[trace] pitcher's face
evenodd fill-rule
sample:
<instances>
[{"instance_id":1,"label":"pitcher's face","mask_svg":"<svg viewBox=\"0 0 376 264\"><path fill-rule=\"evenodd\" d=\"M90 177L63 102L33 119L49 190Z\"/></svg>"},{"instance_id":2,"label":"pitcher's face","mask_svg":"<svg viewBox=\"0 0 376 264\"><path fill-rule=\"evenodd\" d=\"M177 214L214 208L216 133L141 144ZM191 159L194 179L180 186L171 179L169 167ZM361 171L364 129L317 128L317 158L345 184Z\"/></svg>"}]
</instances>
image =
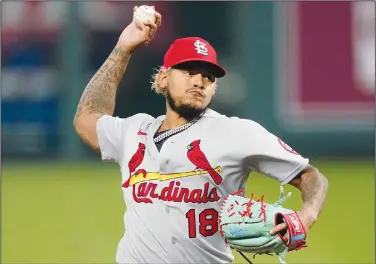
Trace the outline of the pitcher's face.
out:
<instances>
[{"instance_id":1,"label":"pitcher's face","mask_svg":"<svg viewBox=\"0 0 376 264\"><path fill-rule=\"evenodd\" d=\"M167 77L166 96L169 106L180 115L187 118L192 118L197 116L206 109L212 100L216 87L216 77L205 67L205 63L195 62L188 62L190 63L185 63L172 68Z\"/></svg>"}]
</instances>

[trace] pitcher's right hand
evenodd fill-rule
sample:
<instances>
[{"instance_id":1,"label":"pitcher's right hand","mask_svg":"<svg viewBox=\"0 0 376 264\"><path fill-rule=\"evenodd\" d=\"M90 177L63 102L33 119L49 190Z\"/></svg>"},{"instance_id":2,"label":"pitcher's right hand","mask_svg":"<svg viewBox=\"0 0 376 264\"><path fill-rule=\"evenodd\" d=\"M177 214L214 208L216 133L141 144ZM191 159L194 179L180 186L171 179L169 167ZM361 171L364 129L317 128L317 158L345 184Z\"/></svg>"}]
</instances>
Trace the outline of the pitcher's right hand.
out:
<instances>
[{"instance_id":1,"label":"pitcher's right hand","mask_svg":"<svg viewBox=\"0 0 376 264\"><path fill-rule=\"evenodd\" d=\"M136 24L133 20L123 31L120 36L117 44L122 48L126 50L132 51L142 44L146 44L150 42L154 37L158 28L161 24L162 17L156 10L155 15L156 19L155 23L141 23L140 25ZM133 9L133 14L138 7L136 5Z\"/></svg>"}]
</instances>

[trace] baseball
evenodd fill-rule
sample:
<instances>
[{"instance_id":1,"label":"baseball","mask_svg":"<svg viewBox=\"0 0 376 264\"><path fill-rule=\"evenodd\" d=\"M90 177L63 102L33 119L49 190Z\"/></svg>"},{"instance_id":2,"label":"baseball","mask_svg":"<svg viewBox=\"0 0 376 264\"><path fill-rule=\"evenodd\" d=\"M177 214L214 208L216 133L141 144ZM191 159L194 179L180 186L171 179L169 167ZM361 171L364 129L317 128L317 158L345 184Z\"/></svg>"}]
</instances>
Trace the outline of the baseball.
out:
<instances>
[{"instance_id":1,"label":"baseball","mask_svg":"<svg viewBox=\"0 0 376 264\"><path fill-rule=\"evenodd\" d=\"M139 7L138 7L134 13L133 18L133 19L138 25L141 23L151 23L149 22L155 23L156 19L155 15L155 11L151 6L143 5Z\"/></svg>"}]
</instances>

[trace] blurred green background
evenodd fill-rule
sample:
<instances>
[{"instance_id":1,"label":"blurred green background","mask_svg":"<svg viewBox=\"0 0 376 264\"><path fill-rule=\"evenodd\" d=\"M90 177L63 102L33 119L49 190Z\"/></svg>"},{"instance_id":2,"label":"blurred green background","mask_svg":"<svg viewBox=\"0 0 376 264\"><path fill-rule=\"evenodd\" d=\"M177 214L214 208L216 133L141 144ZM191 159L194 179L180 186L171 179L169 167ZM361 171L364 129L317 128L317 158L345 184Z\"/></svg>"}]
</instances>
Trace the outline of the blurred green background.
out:
<instances>
[{"instance_id":1,"label":"blurred green background","mask_svg":"<svg viewBox=\"0 0 376 264\"><path fill-rule=\"evenodd\" d=\"M226 115L253 119L281 138L296 150L311 160L329 180L327 203L321 216L308 235L308 248L288 254L287 263L374 263L375 233L374 155L375 29L375 2L171 2L146 3L155 6L163 16L163 24L152 43L138 50L132 57L126 74L119 87L116 102L115 115L123 117L142 112L157 116L165 112L165 101L150 90L149 80L154 68L162 63L164 53L175 38L187 36L200 36L212 43L228 73L220 82L219 89L213 101L212 108ZM80 96L86 84L111 51L123 27L130 22L133 7L141 2L2 1L2 59L1 94L2 170L1 263L114 263L117 245L124 232L123 215L125 208L122 194L120 169L115 165L100 162L100 158L82 143L74 131L72 121ZM247 191L266 195L267 201L276 201L279 191L277 183L258 174L250 176ZM296 209L300 207L300 193L288 185L285 191L292 191L294 196L284 205ZM279 263L275 257L257 256L254 263ZM236 253L236 263L246 263Z\"/></svg>"}]
</instances>

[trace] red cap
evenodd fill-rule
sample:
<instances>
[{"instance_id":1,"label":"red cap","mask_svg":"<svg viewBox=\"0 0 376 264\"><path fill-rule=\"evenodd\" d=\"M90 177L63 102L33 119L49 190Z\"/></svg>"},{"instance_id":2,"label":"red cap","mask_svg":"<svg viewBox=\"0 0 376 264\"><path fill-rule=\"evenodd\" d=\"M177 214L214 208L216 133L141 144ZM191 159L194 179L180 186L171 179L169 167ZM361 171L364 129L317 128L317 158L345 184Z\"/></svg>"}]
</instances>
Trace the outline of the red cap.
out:
<instances>
[{"instance_id":1,"label":"red cap","mask_svg":"<svg viewBox=\"0 0 376 264\"><path fill-rule=\"evenodd\" d=\"M223 77L226 73L225 69L217 63L217 55L215 49L205 40L199 37L188 37L186 38L180 38L175 40L169 48L164 56L164 60L163 67L168 68L185 62L196 61L206 62L210 69L218 78Z\"/></svg>"}]
</instances>

